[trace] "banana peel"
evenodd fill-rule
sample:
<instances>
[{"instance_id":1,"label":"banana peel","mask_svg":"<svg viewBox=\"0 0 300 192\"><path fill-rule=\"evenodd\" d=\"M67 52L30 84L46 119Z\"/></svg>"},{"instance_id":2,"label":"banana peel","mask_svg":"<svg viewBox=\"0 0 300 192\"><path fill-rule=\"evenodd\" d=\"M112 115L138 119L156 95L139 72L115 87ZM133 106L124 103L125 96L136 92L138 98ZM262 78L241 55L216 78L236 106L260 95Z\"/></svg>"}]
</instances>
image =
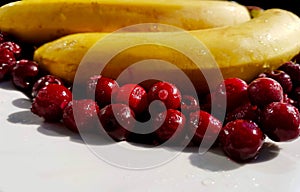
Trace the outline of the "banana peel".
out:
<instances>
[{"instance_id":1,"label":"banana peel","mask_svg":"<svg viewBox=\"0 0 300 192\"><path fill-rule=\"evenodd\" d=\"M0 8L0 30L8 33L25 42L35 44L41 44L69 34L85 32L112 32L121 28L132 25L142 23L158 23L172 25L188 30L203 29L238 24L250 20L250 15L246 7L233 1L192 1L175 0L171 1L161 0L155 0L153 1L147 0L69 0L29 0L25 1L19 1L7 4ZM144 29L152 31L157 29Z\"/></svg>"},{"instance_id":2,"label":"banana peel","mask_svg":"<svg viewBox=\"0 0 300 192\"><path fill-rule=\"evenodd\" d=\"M281 64L290 60L300 52L300 18L294 14L288 11L280 9L268 9L249 21L237 25L201 30L188 31L188 33L193 36L205 45L218 65L218 68L205 62L202 63L201 70L185 55L171 48L158 44L147 44L133 47L123 51L109 61L109 67L102 71L102 75L113 78L117 78L120 73L135 62L147 59L157 59L166 61L172 63L186 73L196 87L198 91L207 92L207 83L203 73L209 73L213 76L219 69L224 78L234 77L238 77L248 82L265 70L274 69L280 66ZM141 32L135 32L133 33L116 33L112 34L102 33L82 33L69 35L43 45L36 50L34 56L34 60L38 62L41 68L64 79L69 82L73 82L78 67L88 50L103 39L108 35L116 39L110 44L113 48L123 43L130 37L138 41L149 36L153 36L159 39L168 39L182 45L182 50L190 50L182 36L186 32L155 32L151 33ZM137 75L149 73L161 72L161 68L149 65L144 71L136 72ZM201 53L201 48L192 51ZM162 72L167 75L170 71L166 70ZM109 55L109 49L105 52Z\"/></svg>"}]
</instances>

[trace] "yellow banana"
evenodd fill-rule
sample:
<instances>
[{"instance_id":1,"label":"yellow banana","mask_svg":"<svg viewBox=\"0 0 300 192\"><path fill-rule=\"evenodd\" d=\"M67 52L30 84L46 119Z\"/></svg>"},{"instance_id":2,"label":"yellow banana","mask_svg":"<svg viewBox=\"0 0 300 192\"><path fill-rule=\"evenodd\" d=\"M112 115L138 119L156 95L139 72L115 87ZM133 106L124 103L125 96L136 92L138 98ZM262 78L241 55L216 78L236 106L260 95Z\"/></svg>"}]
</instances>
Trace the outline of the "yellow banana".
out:
<instances>
[{"instance_id":1,"label":"yellow banana","mask_svg":"<svg viewBox=\"0 0 300 192\"><path fill-rule=\"evenodd\" d=\"M175 0L171 1L163 0L101 0L28 0L15 2L5 5L0 8L0 30L16 36L20 40L31 43L43 43L68 34L83 32L111 32L126 26L141 23L159 23L173 25L188 30L200 29L224 26L225 25L232 25L244 22L250 20L250 15L246 7L235 2L223 1L191 1Z\"/></svg>"},{"instance_id":2,"label":"yellow banana","mask_svg":"<svg viewBox=\"0 0 300 192\"><path fill-rule=\"evenodd\" d=\"M261 72L267 69L276 68L284 62L288 61L300 52L300 18L294 14L288 11L280 9L268 9L249 21L237 25L201 30L189 31L189 33L202 42L209 50L213 56L225 78L232 77L238 77L243 79L249 81ZM107 33L81 33L66 36L51 42L47 43L40 47L35 51L34 58L42 68L72 83L78 67L82 59L89 49L98 41L106 37ZM199 91L206 91L205 81L199 72L198 68L189 58L175 50L159 44L145 45L139 46L133 47L120 53L109 62L109 68L103 72L103 75L110 77L115 78L126 68L133 63L146 59L161 59L173 63L188 75ZM184 38L185 32L137 32L133 33L114 33L109 35L114 39L111 43L112 47L121 45L130 39L136 39L137 44L142 39L149 37L177 42L178 45L182 45L181 50L190 50L186 43ZM203 62L201 67L202 71L214 73L217 69L208 63ZM159 68L151 66L145 68L144 74L162 70ZM198 52L200 57L201 50L192 50ZM112 51L107 48L106 53ZM170 71L165 71L166 75Z\"/></svg>"}]
</instances>

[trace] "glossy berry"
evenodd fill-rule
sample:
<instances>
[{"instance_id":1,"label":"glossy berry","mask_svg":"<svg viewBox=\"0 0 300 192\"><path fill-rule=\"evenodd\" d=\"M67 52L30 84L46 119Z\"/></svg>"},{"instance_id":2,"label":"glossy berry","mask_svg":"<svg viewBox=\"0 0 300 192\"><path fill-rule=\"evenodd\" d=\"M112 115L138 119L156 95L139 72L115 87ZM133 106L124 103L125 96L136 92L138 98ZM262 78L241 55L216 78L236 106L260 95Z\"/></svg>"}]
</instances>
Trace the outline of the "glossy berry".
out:
<instances>
[{"instance_id":1,"label":"glossy berry","mask_svg":"<svg viewBox=\"0 0 300 192\"><path fill-rule=\"evenodd\" d=\"M134 129L135 123L135 117L134 113L127 104L121 104L117 103L119 104L110 104L101 109L98 116L99 116L100 121L104 130L110 137L116 141L122 141L126 140L129 136L130 131Z\"/></svg>"},{"instance_id":2,"label":"glossy berry","mask_svg":"<svg viewBox=\"0 0 300 192\"><path fill-rule=\"evenodd\" d=\"M4 48L0 48L0 81L8 79L8 77L10 77L12 69L14 66L16 60L14 54L10 51L9 50Z\"/></svg>"},{"instance_id":3,"label":"glossy berry","mask_svg":"<svg viewBox=\"0 0 300 192\"><path fill-rule=\"evenodd\" d=\"M0 49L4 48L7 49L13 53L16 58L18 58L21 54L22 49L21 48L17 43L11 41L8 41L0 43Z\"/></svg>"},{"instance_id":4,"label":"glossy berry","mask_svg":"<svg viewBox=\"0 0 300 192\"><path fill-rule=\"evenodd\" d=\"M232 159L239 162L244 161L250 160L256 158L263 144L265 138L263 133L256 123L248 120L244 120L238 119L240 120L235 120L228 123L223 127L220 133L219 138L220 144L222 149L227 156Z\"/></svg>"},{"instance_id":5,"label":"glossy berry","mask_svg":"<svg viewBox=\"0 0 300 192\"><path fill-rule=\"evenodd\" d=\"M294 86L296 86L300 85L300 64L290 61L288 62L287 62L282 65L277 69L280 70L281 70L287 73L290 77L292 81Z\"/></svg>"},{"instance_id":6,"label":"glossy berry","mask_svg":"<svg viewBox=\"0 0 300 192\"><path fill-rule=\"evenodd\" d=\"M145 89L139 85L135 84L126 84L115 90L117 91L115 91L113 94L113 101L116 103L123 103L129 105L129 106L135 113L136 114L142 113L148 108L148 104L147 93Z\"/></svg>"},{"instance_id":7,"label":"glossy berry","mask_svg":"<svg viewBox=\"0 0 300 192\"><path fill-rule=\"evenodd\" d=\"M280 83L281 87L282 85L283 91L284 93L288 93L291 92L292 88L293 88L293 84L290 76L285 72L281 70L271 70L273 71L266 72L259 75L258 77L268 77L273 79Z\"/></svg>"},{"instance_id":8,"label":"glossy berry","mask_svg":"<svg viewBox=\"0 0 300 192\"><path fill-rule=\"evenodd\" d=\"M257 106L253 106L250 102L246 102L248 103L243 104L232 111L226 114L225 123L239 119L252 120L250 121L258 122L260 111L258 107Z\"/></svg>"},{"instance_id":9,"label":"glossy berry","mask_svg":"<svg viewBox=\"0 0 300 192\"><path fill-rule=\"evenodd\" d=\"M247 90L248 86L246 82L243 80L239 78L227 78L221 83L220 83L215 92L214 95L213 101L217 103L220 107L224 107L225 105L226 104L226 111L230 111L234 109L244 103L248 101ZM225 100L226 102L227 103L223 102Z\"/></svg>"},{"instance_id":10,"label":"glossy berry","mask_svg":"<svg viewBox=\"0 0 300 192\"><path fill-rule=\"evenodd\" d=\"M198 111L200 108L198 100L194 97L190 95L183 95L181 101L181 111L186 115L191 113L192 112Z\"/></svg>"},{"instance_id":11,"label":"glossy berry","mask_svg":"<svg viewBox=\"0 0 300 192\"><path fill-rule=\"evenodd\" d=\"M118 83L114 80L110 78L104 77L100 75L94 75L96 76L92 76L88 81L87 86L87 95L91 98L95 98L95 100L101 108L111 103L112 98L112 94L113 90L119 87Z\"/></svg>"},{"instance_id":12,"label":"glossy berry","mask_svg":"<svg viewBox=\"0 0 300 192\"><path fill-rule=\"evenodd\" d=\"M292 105L285 103L278 102L274 102L266 106L262 112L260 123L261 123L261 127L264 133L272 140L277 142L294 140L294 139L298 138L300 131L300 118L298 109Z\"/></svg>"},{"instance_id":13,"label":"glossy berry","mask_svg":"<svg viewBox=\"0 0 300 192\"><path fill-rule=\"evenodd\" d=\"M38 64L34 61L27 60L23 59L25 60L20 60L16 62L12 70L12 81L14 85L18 88L25 90L31 88L36 80L39 73L39 71Z\"/></svg>"},{"instance_id":14,"label":"glossy berry","mask_svg":"<svg viewBox=\"0 0 300 192\"><path fill-rule=\"evenodd\" d=\"M31 108L31 111L35 114L39 116L44 118L47 121L58 121L62 120L63 110L66 106L72 99L72 94L69 89L62 85L54 84L48 84L50 85L46 86L41 89L33 100Z\"/></svg>"},{"instance_id":15,"label":"glossy berry","mask_svg":"<svg viewBox=\"0 0 300 192\"><path fill-rule=\"evenodd\" d=\"M254 105L256 105L262 108L270 103L275 102L279 102L283 101L284 96L283 93L283 89L281 85L275 80L271 78L264 77L262 78L258 78L252 81L249 85L248 90L248 94L250 102Z\"/></svg>"},{"instance_id":16,"label":"glossy berry","mask_svg":"<svg viewBox=\"0 0 300 192\"><path fill-rule=\"evenodd\" d=\"M150 104L153 101L157 100L161 101L164 105L166 109L179 109L181 104L181 93L177 87L175 85L168 82L158 82L156 83L150 87L150 89L148 92L148 99Z\"/></svg>"},{"instance_id":17,"label":"glossy berry","mask_svg":"<svg viewBox=\"0 0 300 192\"><path fill-rule=\"evenodd\" d=\"M207 112L200 110L199 111L193 112L189 115L189 120L187 124L187 127L189 134L192 138L192 142L197 145L199 145L202 141L204 137L212 144L214 144L218 137L218 135L222 127L222 122Z\"/></svg>"},{"instance_id":18,"label":"glossy berry","mask_svg":"<svg viewBox=\"0 0 300 192\"><path fill-rule=\"evenodd\" d=\"M70 101L63 111L63 118L62 116L63 123L67 128L74 132L88 131L97 126L94 125L97 123L98 119L99 108L97 104L94 100L88 99L83 99L81 100L74 100ZM76 116L76 120L75 122L75 118ZM73 114L75 113L76 115Z\"/></svg>"},{"instance_id":19,"label":"glossy berry","mask_svg":"<svg viewBox=\"0 0 300 192\"><path fill-rule=\"evenodd\" d=\"M32 88L32 97L35 97L40 89L50 84L57 84L62 85L64 84L62 80L60 78L53 75L46 75L44 76L43 76L37 80L34 84Z\"/></svg>"},{"instance_id":20,"label":"glossy berry","mask_svg":"<svg viewBox=\"0 0 300 192\"><path fill-rule=\"evenodd\" d=\"M0 33L0 43L2 43L6 41L9 41L9 38L7 33L1 32Z\"/></svg>"},{"instance_id":21,"label":"glossy berry","mask_svg":"<svg viewBox=\"0 0 300 192\"><path fill-rule=\"evenodd\" d=\"M179 111L175 109L167 109L167 110L160 113L154 118L153 129L155 130L155 134L157 138L158 142L162 143L167 141L171 139L172 142L180 142L181 139L183 139L184 133L184 129L186 121L186 117Z\"/></svg>"}]
</instances>

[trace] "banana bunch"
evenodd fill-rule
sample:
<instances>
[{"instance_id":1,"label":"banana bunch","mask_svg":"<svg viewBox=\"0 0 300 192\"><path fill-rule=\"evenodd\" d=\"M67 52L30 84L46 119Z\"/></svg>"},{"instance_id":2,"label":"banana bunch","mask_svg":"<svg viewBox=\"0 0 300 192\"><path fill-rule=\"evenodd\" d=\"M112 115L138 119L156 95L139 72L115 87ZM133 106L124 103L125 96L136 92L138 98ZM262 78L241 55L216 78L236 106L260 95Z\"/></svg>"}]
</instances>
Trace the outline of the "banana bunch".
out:
<instances>
[{"instance_id":1,"label":"banana bunch","mask_svg":"<svg viewBox=\"0 0 300 192\"><path fill-rule=\"evenodd\" d=\"M249 81L261 72L271 68L276 68L284 62L289 61L300 52L300 18L288 11L280 9L268 9L260 14L255 18L243 23L234 25L201 30L191 30L189 33L204 44L213 56L225 79L231 77L238 77L243 79ZM152 33L142 32L128 33L82 33L69 35L45 44L37 49L35 53L34 58L44 69L72 83L79 64L84 56L95 43L109 35L112 40L112 48L124 44L128 39L139 42L140 39L144 39L148 37L173 41L177 41L177 45L183 45L182 50L190 50L184 38L185 32L156 32ZM111 60L106 70L102 71L105 76L115 78L125 69L133 63L146 59L158 59L167 61L176 65L188 75L199 91L206 91L205 78L200 74L198 69L191 60L179 52L159 44L146 45L146 44L135 47L123 51ZM213 74L218 70L215 66L211 66L207 63L203 62L201 68L202 72ZM146 71L138 71L139 74L153 73L161 71L161 69L150 66L143 69ZM172 71L163 71L166 75ZM107 49L106 51L108 55L111 50ZM202 50L193 50L199 53Z\"/></svg>"},{"instance_id":2,"label":"banana bunch","mask_svg":"<svg viewBox=\"0 0 300 192\"><path fill-rule=\"evenodd\" d=\"M0 29L15 36L22 41L37 44L41 44L71 33L90 32L111 32L127 26L142 23L158 23L172 25L188 30L203 29L238 24L250 20L250 16L246 7L232 1L216 1L190 0L188 1L182 0L90 0L24 0L7 4L0 8ZM147 29L150 31L154 29Z\"/></svg>"}]
</instances>

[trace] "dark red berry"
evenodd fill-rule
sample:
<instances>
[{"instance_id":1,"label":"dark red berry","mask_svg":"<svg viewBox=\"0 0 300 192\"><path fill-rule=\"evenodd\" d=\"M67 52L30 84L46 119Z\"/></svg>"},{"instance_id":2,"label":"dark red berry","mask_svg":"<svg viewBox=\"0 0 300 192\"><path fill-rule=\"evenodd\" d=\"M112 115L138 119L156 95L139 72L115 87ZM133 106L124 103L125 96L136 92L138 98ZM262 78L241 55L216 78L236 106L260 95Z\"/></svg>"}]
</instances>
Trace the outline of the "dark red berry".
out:
<instances>
[{"instance_id":1,"label":"dark red berry","mask_svg":"<svg viewBox=\"0 0 300 192\"><path fill-rule=\"evenodd\" d=\"M258 122L258 119L260 111L258 107L256 106L254 106L249 102L246 103L238 107L232 111L226 114L225 122L227 123L228 122L239 119L251 120L255 122Z\"/></svg>"},{"instance_id":2,"label":"dark red berry","mask_svg":"<svg viewBox=\"0 0 300 192\"><path fill-rule=\"evenodd\" d=\"M5 63L0 63L0 81L3 81L9 79L10 75L13 65Z\"/></svg>"},{"instance_id":3,"label":"dark red berry","mask_svg":"<svg viewBox=\"0 0 300 192\"><path fill-rule=\"evenodd\" d=\"M186 121L186 119L184 115L179 111L175 109L167 109L167 110L158 114L157 115L154 119L153 129L155 130L155 134L157 138L158 141L163 143L171 139L172 142L180 142L181 139L183 139L184 133L184 129Z\"/></svg>"},{"instance_id":4,"label":"dark red berry","mask_svg":"<svg viewBox=\"0 0 300 192\"><path fill-rule=\"evenodd\" d=\"M143 113L148 107L148 104L147 93L144 88L139 85L135 84L126 84L122 86L114 91L113 96L113 101L116 103L121 103L128 104L133 111L137 114Z\"/></svg>"},{"instance_id":5,"label":"dark red berry","mask_svg":"<svg viewBox=\"0 0 300 192\"><path fill-rule=\"evenodd\" d=\"M16 43L11 41L8 41L0 43L0 49L3 48L7 49L13 53L16 58L18 58L21 54L21 50L22 50L20 46Z\"/></svg>"},{"instance_id":6,"label":"dark red berry","mask_svg":"<svg viewBox=\"0 0 300 192\"><path fill-rule=\"evenodd\" d=\"M156 83L150 87L150 89L148 92L148 99L150 104L153 101L158 100L162 102L165 106L165 108L170 109L179 109L181 104L181 94L179 90L175 85L168 82L158 82Z\"/></svg>"},{"instance_id":7,"label":"dark red berry","mask_svg":"<svg viewBox=\"0 0 300 192\"><path fill-rule=\"evenodd\" d=\"M190 95L183 95L181 101L181 111L186 115L191 113L192 112L198 111L200 108L199 103L196 98Z\"/></svg>"},{"instance_id":8,"label":"dark red berry","mask_svg":"<svg viewBox=\"0 0 300 192\"><path fill-rule=\"evenodd\" d=\"M242 120L238 120L232 121L226 124L222 129L220 133L219 138L220 144L222 149L228 157L238 162L250 160L256 158L263 144L265 138L263 133L256 123L248 120Z\"/></svg>"},{"instance_id":9,"label":"dark red berry","mask_svg":"<svg viewBox=\"0 0 300 192\"><path fill-rule=\"evenodd\" d=\"M35 61L25 60L20 60L16 62L12 70L12 81L14 85L18 88L23 89L23 90L31 88L36 80L39 73L39 70L38 65Z\"/></svg>"},{"instance_id":10,"label":"dark red berry","mask_svg":"<svg viewBox=\"0 0 300 192\"><path fill-rule=\"evenodd\" d=\"M225 108L225 104L226 106L226 111L230 111L234 109L244 103L248 101L247 89L248 87L247 83L243 80L239 78L227 78L221 83L219 85L216 90L213 99L214 103L215 101L219 106L220 107ZM227 102L220 102L222 101L226 100L225 101ZM220 99L223 98L222 100Z\"/></svg>"},{"instance_id":11,"label":"dark red berry","mask_svg":"<svg viewBox=\"0 0 300 192\"><path fill-rule=\"evenodd\" d=\"M261 123L261 127L264 133L272 140L277 142L286 141L290 141L295 139L298 138L300 131L300 118L298 109L292 105L285 103L278 102L274 102L266 106L262 112L260 123Z\"/></svg>"},{"instance_id":12,"label":"dark red berry","mask_svg":"<svg viewBox=\"0 0 300 192\"><path fill-rule=\"evenodd\" d=\"M66 107L64 108L62 120L63 120L63 124L69 129L74 132L93 130L91 129L94 127L98 120L98 114L100 109L95 101L90 99L83 99L81 100L74 100L70 101ZM74 113L76 113L75 117ZM76 116L76 120L75 122L75 118ZM73 111L76 110L75 112Z\"/></svg>"},{"instance_id":13,"label":"dark red berry","mask_svg":"<svg viewBox=\"0 0 300 192\"><path fill-rule=\"evenodd\" d=\"M200 110L199 111L193 112L189 115L189 120L187 124L187 127L189 134L192 138L192 142L197 145L201 145L200 144L205 136L211 144L215 143L215 142L222 127L222 123L216 118L207 112Z\"/></svg>"},{"instance_id":14,"label":"dark red berry","mask_svg":"<svg viewBox=\"0 0 300 192\"><path fill-rule=\"evenodd\" d=\"M63 110L66 106L72 99L72 94L69 89L62 85L54 84L49 84L41 89L33 100L31 110L33 113L39 116L44 118L47 121L58 121L62 120Z\"/></svg>"},{"instance_id":15,"label":"dark red berry","mask_svg":"<svg viewBox=\"0 0 300 192\"><path fill-rule=\"evenodd\" d=\"M0 63L4 63L11 64L15 62L16 60L14 55L13 52L12 52L9 50L5 48L0 48Z\"/></svg>"},{"instance_id":16,"label":"dark red berry","mask_svg":"<svg viewBox=\"0 0 300 192\"><path fill-rule=\"evenodd\" d=\"M118 83L114 80L110 78L104 77L100 75L94 75L96 76L92 76L88 81L87 86L87 95L91 98L95 98L95 100L101 108L111 103L112 98L112 94L113 90L119 87Z\"/></svg>"},{"instance_id":17,"label":"dark red berry","mask_svg":"<svg viewBox=\"0 0 300 192\"><path fill-rule=\"evenodd\" d=\"M101 123L104 130L110 137L116 141L122 141L126 140L129 136L130 131L134 129L135 123L135 117L134 113L127 104L121 104L117 103L119 104L110 104L101 109L99 113L99 118Z\"/></svg>"},{"instance_id":18,"label":"dark red berry","mask_svg":"<svg viewBox=\"0 0 300 192\"><path fill-rule=\"evenodd\" d=\"M300 65L297 63L290 61L288 62L287 62L282 65L277 69L280 70L281 70L287 73L290 77L294 85L295 86L296 86L300 85Z\"/></svg>"},{"instance_id":19,"label":"dark red berry","mask_svg":"<svg viewBox=\"0 0 300 192\"><path fill-rule=\"evenodd\" d=\"M256 105L260 107L263 107L273 102L279 102L283 101L284 96L282 86L275 80L271 78L263 77L265 78L258 78L254 80L249 84L248 89L248 94L250 102L254 105Z\"/></svg>"},{"instance_id":20,"label":"dark red berry","mask_svg":"<svg viewBox=\"0 0 300 192\"><path fill-rule=\"evenodd\" d=\"M261 74L257 77L268 77L273 79L280 83L281 87L282 86L284 93L288 93L291 92L292 88L293 88L293 84L290 76L285 72L281 70L271 70L273 71L266 72L262 74Z\"/></svg>"},{"instance_id":21,"label":"dark red berry","mask_svg":"<svg viewBox=\"0 0 300 192\"><path fill-rule=\"evenodd\" d=\"M50 84L57 84L62 85L64 84L62 80L60 78L53 75L46 75L42 77L37 80L34 84L32 90L32 97L35 97L40 89Z\"/></svg>"}]
</instances>

